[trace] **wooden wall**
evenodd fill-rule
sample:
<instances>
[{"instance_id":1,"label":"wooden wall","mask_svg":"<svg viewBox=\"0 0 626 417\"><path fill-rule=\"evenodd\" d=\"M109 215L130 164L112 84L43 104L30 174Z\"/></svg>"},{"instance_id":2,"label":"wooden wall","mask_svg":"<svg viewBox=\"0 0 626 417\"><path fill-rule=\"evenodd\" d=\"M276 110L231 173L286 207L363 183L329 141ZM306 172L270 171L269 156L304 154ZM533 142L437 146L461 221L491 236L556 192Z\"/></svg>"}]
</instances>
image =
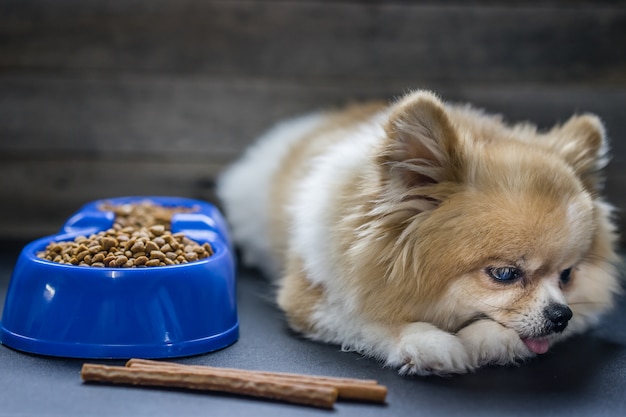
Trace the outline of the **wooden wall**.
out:
<instances>
[{"instance_id":1,"label":"wooden wall","mask_svg":"<svg viewBox=\"0 0 626 417\"><path fill-rule=\"evenodd\" d=\"M215 175L260 133L279 119L310 110L367 98L392 98L412 88L430 88L451 101L470 101L512 121L529 119L545 127L565 120L572 112L595 111L606 123L614 151L607 188L611 199L623 211L626 207L626 8L622 2L594 1L464 1L185 0L1 0L0 9L0 238L31 238L53 233L72 212L89 200L114 196L144 194L179 195L211 200Z\"/></svg>"}]
</instances>

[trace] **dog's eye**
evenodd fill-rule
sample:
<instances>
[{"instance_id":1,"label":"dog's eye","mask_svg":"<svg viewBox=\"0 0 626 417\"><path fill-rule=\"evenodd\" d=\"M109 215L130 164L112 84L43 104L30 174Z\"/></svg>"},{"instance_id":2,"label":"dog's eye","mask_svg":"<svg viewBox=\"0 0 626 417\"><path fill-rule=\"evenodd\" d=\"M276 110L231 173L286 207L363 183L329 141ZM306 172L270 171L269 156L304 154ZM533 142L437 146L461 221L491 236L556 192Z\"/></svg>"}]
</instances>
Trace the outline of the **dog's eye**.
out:
<instances>
[{"instance_id":1,"label":"dog's eye","mask_svg":"<svg viewBox=\"0 0 626 417\"><path fill-rule=\"evenodd\" d=\"M572 268L568 268L568 269L563 270L560 275L560 280L562 284L567 284L570 282L571 278L571 274Z\"/></svg>"},{"instance_id":2,"label":"dog's eye","mask_svg":"<svg viewBox=\"0 0 626 417\"><path fill-rule=\"evenodd\" d=\"M487 274L493 279L500 282L511 282L516 280L522 277L523 273L519 268L513 267L508 266L506 267L491 267L486 269Z\"/></svg>"}]
</instances>

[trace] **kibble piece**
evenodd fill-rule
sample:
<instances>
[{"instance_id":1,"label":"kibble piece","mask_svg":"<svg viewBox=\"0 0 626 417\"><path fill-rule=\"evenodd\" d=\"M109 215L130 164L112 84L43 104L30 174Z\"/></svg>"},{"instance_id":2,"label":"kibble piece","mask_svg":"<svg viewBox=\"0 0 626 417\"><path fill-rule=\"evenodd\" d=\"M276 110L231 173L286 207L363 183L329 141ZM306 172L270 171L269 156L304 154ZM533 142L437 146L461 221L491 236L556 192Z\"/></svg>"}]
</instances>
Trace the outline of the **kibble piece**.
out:
<instances>
[{"instance_id":1,"label":"kibble piece","mask_svg":"<svg viewBox=\"0 0 626 417\"><path fill-rule=\"evenodd\" d=\"M145 244L150 238L150 235L146 230L142 229L134 233L134 236L138 238L143 240Z\"/></svg>"},{"instance_id":2,"label":"kibble piece","mask_svg":"<svg viewBox=\"0 0 626 417\"><path fill-rule=\"evenodd\" d=\"M166 259L166 255L162 252L159 250L154 250L150 252L150 258L153 259L159 259L160 261L164 261L162 260Z\"/></svg>"},{"instance_id":3,"label":"kibble piece","mask_svg":"<svg viewBox=\"0 0 626 417\"><path fill-rule=\"evenodd\" d=\"M104 260L105 256L103 253L98 253L92 257L92 262L95 263L100 263Z\"/></svg>"},{"instance_id":4,"label":"kibble piece","mask_svg":"<svg viewBox=\"0 0 626 417\"><path fill-rule=\"evenodd\" d=\"M130 249L130 250L132 253L143 252L145 249L145 245L143 241L139 240L135 242Z\"/></svg>"},{"instance_id":5,"label":"kibble piece","mask_svg":"<svg viewBox=\"0 0 626 417\"><path fill-rule=\"evenodd\" d=\"M151 253L151 252L156 250L160 250L160 247L153 242L151 241L150 241L145 244L145 249L143 250L147 253Z\"/></svg>"},{"instance_id":6,"label":"kibble piece","mask_svg":"<svg viewBox=\"0 0 626 417\"><path fill-rule=\"evenodd\" d=\"M144 265L151 267L156 266L160 266L160 262L161 263L159 259L152 259L145 263L147 264Z\"/></svg>"},{"instance_id":7,"label":"kibble piece","mask_svg":"<svg viewBox=\"0 0 626 417\"><path fill-rule=\"evenodd\" d=\"M103 249L108 251L109 250L114 247L117 247L119 243L118 242L114 237L106 236L102 238L101 243Z\"/></svg>"},{"instance_id":8,"label":"kibble piece","mask_svg":"<svg viewBox=\"0 0 626 417\"><path fill-rule=\"evenodd\" d=\"M158 224L160 225L155 225L150 227L149 230L156 236L160 236L165 232L165 228L164 225Z\"/></svg>"},{"instance_id":9,"label":"kibble piece","mask_svg":"<svg viewBox=\"0 0 626 417\"><path fill-rule=\"evenodd\" d=\"M109 266L112 262L114 263L116 256L113 254L108 254L104 259L102 262L107 266Z\"/></svg>"},{"instance_id":10,"label":"kibble piece","mask_svg":"<svg viewBox=\"0 0 626 417\"><path fill-rule=\"evenodd\" d=\"M128 250L133 246L137 239L136 237L131 235L130 239L127 241L122 244L124 245L120 245L123 250Z\"/></svg>"},{"instance_id":11,"label":"kibble piece","mask_svg":"<svg viewBox=\"0 0 626 417\"><path fill-rule=\"evenodd\" d=\"M127 263L128 262L128 258L124 255L121 255L116 258L114 263L115 263L116 266L121 266Z\"/></svg>"},{"instance_id":12,"label":"kibble piece","mask_svg":"<svg viewBox=\"0 0 626 417\"><path fill-rule=\"evenodd\" d=\"M142 255L142 256L137 257L134 264L137 266L145 265L149 260L146 256Z\"/></svg>"},{"instance_id":13,"label":"kibble piece","mask_svg":"<svg viewBox=\"0 0 626 417\"><path fill-rule=\"evenodd\" d=\"M83 261L84 257L89 254L89 251L87 250L83 250L76 255L76 259L79 261Z\"/></svg>"},{"instance_id":14,"label":"kibble piece","mask_svg":"<svg viewBox=\"0 0 626 417\"><path fill-rule=\"evenodd\" d=\"M189 261L193 261L198 260L198 254L194 252L186 252L184 255L187 260Z\"/></svg>"},{"instance_id":15,"label":"kibble piece","mask_svg":"<svg viewBox=\"0 0 626 417\"><path fill-rule=\"evenodd\" d=\"M48 249L52 252L61 253L63 249L63 248L60 244L56 243L52 243L50 249Z\"/></svg>"},{"instance_id":16,"label":"kibble piece","mask_svg":"<svg viewBox=\"0 0 626 417\"><path fill-rule=\"evenodd\" d=\"M92 246L90 246L89 251L91 254L95 254L103 250L102 248L103 247L98 244Z\"/></svg>"}]
</instances>

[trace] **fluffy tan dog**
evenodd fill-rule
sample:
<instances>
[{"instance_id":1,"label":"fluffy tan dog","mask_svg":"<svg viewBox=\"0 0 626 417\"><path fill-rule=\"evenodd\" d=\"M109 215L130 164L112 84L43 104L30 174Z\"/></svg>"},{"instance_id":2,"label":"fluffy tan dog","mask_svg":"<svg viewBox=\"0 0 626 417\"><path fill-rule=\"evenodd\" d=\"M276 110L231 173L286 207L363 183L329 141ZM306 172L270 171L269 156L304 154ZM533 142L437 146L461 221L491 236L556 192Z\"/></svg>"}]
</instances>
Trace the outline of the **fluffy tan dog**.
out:
<instances>
[{"instance_id":1,"label":"fluffy tan dog","mask_svg":"<svg viewBox=\"0 0 626 417\"><path fill-rule=\"evenodd\" d=\"M279 278L278 302L294 329L313 339L331 343L375 357L404 374L445 374L466 372L486 364L510 364L547 351L557 341L585 329L610 307L619 286L614 265L615 228L610 219L611 207L602 200L600 171L606 163L606 143L603 125L594 115L574 116L563 125L541 133L531 124L506 125L498 117L486 115L468 106L445 105L433 93L417 91L388 106L373 104L356 106L337 112L317 113L280 124L268 133L220 178L218 190L236 242L243 248L244 260Z\"/></svg>"}]
</instances>

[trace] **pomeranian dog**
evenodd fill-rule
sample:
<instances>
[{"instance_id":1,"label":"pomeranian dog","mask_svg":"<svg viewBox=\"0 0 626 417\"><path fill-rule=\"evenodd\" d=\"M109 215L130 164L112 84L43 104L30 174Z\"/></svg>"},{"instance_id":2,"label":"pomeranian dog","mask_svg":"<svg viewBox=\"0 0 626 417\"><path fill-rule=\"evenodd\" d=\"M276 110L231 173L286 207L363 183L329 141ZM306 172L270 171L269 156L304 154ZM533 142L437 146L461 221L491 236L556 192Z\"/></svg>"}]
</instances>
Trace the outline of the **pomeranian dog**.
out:
<instances>
[{"instance_id":1,"label":"pomeranian dog","mask_svg":"<svg viewBox=\"0 0 626 417\"><path fill-rule=\"evenodd\" d=\"M315 113L279 124L226 171L218 181L218 194L246 263L259 266L268 274L278 278L277 300L293 329L312 339L340 345L345 349L376 358L406 374L451 374L468 372L487 364L512 364L548 351L553 344L592 325L612 305L614 294L620 290L615 263L616 230L611 218L611 207L600 196L607 149L604 127L598 117L588 114L572 116L567 122L543 133L530 123L510 125L471 107L446 104L429 91L416 91L387 106L381 103L357 105L339 111Z\"/></svg>"}]
</instances>

